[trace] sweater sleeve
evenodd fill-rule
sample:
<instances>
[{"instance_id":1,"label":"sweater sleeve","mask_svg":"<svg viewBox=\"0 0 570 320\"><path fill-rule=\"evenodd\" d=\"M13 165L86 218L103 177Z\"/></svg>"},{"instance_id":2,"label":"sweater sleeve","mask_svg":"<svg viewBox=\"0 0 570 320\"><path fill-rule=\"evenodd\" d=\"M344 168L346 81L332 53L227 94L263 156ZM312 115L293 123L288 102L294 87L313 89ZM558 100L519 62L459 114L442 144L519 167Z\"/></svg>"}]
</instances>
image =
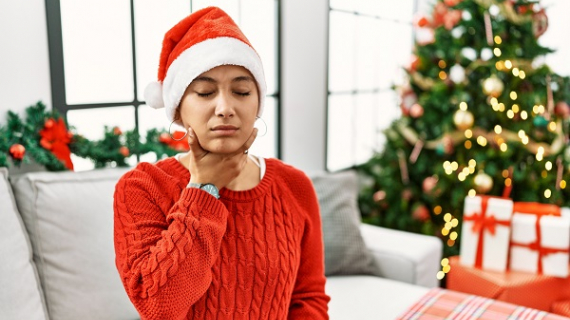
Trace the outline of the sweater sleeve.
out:
<instances>
[{"instance_id":1,"label":"sweater sleeve","mask_svg":"<svg viewBox=\"0 0 570 320\"><path fill-rule=\"evenodd\" d=\"M201 190L192 188L183 190L178 201L164 199L164 202L156 200L156 190L166 186L159 185L147 173L135 170L126 174L116 185L114 200L114 239L116 255L116 265L127 294L143 319L185 319L190 308L207 291L212 279L211 268L219 254L221 241L226 229L228 211L221 201Z\"/></svg>"},{"instance_id":2,"label":"sweater sleeve","mask_svg":"<svg viewBox=\"0 0 570 320\"><path fill-rule=\"evenodd\" d=\"M304 187L305 192L303 196L299 195L299 197L307 211L307 219L301 244L301 251L300 264L289 310L288 319L307 319L320 320L329 319L328 314L328 304L330 297L325 294L325 285L326 279L324 275L324 252L322 231L319 206L315 192L309 181L306 189Z\"/></svg>"}]
</instances>

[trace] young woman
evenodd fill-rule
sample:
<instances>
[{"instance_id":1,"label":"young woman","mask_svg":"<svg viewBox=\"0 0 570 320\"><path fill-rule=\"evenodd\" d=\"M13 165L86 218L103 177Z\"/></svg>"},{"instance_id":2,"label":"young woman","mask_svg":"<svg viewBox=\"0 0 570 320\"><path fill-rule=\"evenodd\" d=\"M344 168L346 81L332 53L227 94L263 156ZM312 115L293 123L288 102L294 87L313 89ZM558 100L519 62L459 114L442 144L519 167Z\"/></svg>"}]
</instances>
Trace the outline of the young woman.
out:
<instances>
[{"instance_id":1,"label":"young woman","mask_svg":"<svg viewBox=\"0 0 570 320\"><path fill-rule=\"evenodd\" d=\"M158 81L144 92L147 105L165 108L169 120L185 127L190 148L188 153L159 161L155 164L141 163L122 177L116 186L114 207L116 264L126 292L143 319L328 319L327 311L329 298L324 291L325 284L322 235L318 202L310 180L300 171L278 160L255 157L247 152L258 134L253 125L257 116L261 115L266 89L261 61L246 38L228 15L218 8L212 7L195 12L174 26L165 36L159 67Z\"/></svg>"}]
</instances>

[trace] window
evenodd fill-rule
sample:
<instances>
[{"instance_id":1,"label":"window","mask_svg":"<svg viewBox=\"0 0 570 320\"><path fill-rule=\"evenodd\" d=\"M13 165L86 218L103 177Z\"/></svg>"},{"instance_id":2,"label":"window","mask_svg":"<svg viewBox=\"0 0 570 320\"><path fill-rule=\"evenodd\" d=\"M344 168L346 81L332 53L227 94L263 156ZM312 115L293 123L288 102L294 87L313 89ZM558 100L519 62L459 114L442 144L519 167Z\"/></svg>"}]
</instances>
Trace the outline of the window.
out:
<instances>
[{"instance_id":1,"label":"window","mask_svg":"<svg viewBox=\"0 0 570 320\"><path fill-rule=\"evenodd\" d=\"M156 79L157 70L162 40L166 31L191 12L216 4L227 12L238 24L262 58L268 89L263 119L268 129L266 135L258 137L252 149L252 153L266 157L279 157L279 124L278 120L279 100L279 0L240 0L236 1L176 0L110 0L88 1L64 0L46 0L46 4L51 70L53 107L66 116L70 125L76 128L79 133L90 139L102 139L104 126L117 126L124 131L137 128L143 137L150 128L169 129L164 110L155 110L145 105L143 93L147 84ZM89 165L74 157L80 168L87 169ZM261 124L260 135L266 129ZM130 163L134 164L137 160L133 158Z\"/></svg>"},{"instance_id":2,"label":"window","mask_svg":"<svg viewBox=\"0 0 570 320\"><path fill-rule=\"evenodd\" d=\"M330 0L329 29L329 58L327 125L327 170L334 171L366 162L374 153L382 148L385 138L381 131L389 126L392 121L400 116L400 111L397 105L397 98L391 86L402 83L404 74L402 68L410 59L413 42L412 19L416 4L415 0L399 1L397 5L392 1L384 0L369 1Z\"/></svg>"},{"instance_id":3,"label":"window","mask_svg":"<svg viewBox=\"0 0 570 320\"><path fill-rule=\"evenodd\" d=\"M566 18L569 11L570 13L570 2L565 0L542 0L541 6L545 7L549 23L546 33L539 38L539 43L544 46L548 47L555 50L554 53L546 55L544 62L555 72L563 76L570 76L570 64L567 63L567 58L570 54L570 44L566 41L561 40L566 38L566 33L570 28L570 20Z\"/></svg>"}]
</instances>

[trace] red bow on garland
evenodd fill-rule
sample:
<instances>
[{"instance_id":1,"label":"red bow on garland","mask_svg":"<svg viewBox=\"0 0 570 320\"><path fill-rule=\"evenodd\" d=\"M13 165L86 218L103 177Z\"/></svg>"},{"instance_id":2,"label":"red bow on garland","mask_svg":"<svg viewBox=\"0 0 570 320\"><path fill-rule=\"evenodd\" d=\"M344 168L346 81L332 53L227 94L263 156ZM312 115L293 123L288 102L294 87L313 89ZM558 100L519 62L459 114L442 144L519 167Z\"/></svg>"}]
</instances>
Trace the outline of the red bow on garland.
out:
<instances>
[{"instance_id":1,"label":"red bow on garland","mask_svg":"<svg viewBox=\"0 0 570 320\"><path fill-rule=\"evenodd\" d=\"M72 135L68 130L62 118L59 118L56 122L52 117L45 121L44 128L39 133L41 137L40 144L44 149L50 150L55 157L61 161L69 170L73 170L73 164L70 157L71 153L68 145L71 141Z\"/></svg>"}]
</instances>

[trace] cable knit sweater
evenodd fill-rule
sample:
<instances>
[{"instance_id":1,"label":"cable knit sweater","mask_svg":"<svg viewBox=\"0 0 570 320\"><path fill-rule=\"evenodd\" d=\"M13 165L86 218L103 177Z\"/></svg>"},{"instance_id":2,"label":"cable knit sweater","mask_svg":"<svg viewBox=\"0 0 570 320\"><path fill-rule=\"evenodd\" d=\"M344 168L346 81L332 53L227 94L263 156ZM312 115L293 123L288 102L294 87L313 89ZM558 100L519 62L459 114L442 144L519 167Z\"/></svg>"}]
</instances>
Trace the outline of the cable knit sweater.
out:
<instances>
[{"instance_id":1,"label":"cable knit sweater","mask_svg":"<svg viewBox=\"0 0 570 320\"><path fill-rule=\"evenodd\" d=\"M220 200L201 190L186 187L190 177L188 170L172 157L154 164L142 163L122 177L116 186L114 204L114 235L117 267L127 294L143 319L314 319L328 319L327 304L330 298L323 292L325 283L321 224L317 199L310 180L300 171L275 159L266 159L266 174L255 188L245 191L220 190Z\"/></svg>"}]
</instances>

